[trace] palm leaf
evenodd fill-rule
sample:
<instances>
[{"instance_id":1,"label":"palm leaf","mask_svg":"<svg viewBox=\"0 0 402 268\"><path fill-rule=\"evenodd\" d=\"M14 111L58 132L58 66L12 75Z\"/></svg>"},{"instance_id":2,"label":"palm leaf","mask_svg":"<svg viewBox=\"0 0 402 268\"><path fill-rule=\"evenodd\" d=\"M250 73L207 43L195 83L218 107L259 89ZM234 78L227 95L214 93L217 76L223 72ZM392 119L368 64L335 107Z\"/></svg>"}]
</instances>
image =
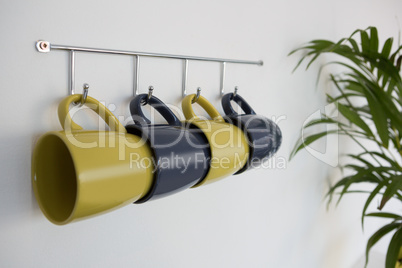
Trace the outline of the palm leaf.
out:
<instances>
[{"instance_id":1,"label":"palm leaf","mask_svg":"<svg viewBox=\"0 0 402 268\"><path fill-rule=\"evenodd\" d=\"M338 199L337 203L338 205L343 196L347 191L348 189L352 184L365 182L378 183L378 179L377 177L373 175L373 168L369 168L365 169L362 169L352 176L350 176L348 180L344 183L342 191Z\"/></svg>"},{"instance_id":2,"label":"palm leaf","mask_svg":"<svg viewBox=\"0 0 402 268\"><path fill-rule=\"evenodd\" d=\"M366 262L365 267L366 267L368 262L369 256L369 252L372 247L384 236L393 230L399 227L400 225L400 223L391 223L384 226L374 233L370 238L367 243L366 250ZM394 264L394 266L396 262L395 260Z\"/></svg>"},{"instance_id":3,"label":"palm leaf","mask_svg":"<svg viewBox=\"0 0 402 268\"><path fill-rule=\"evenodd\" d=\"M338 103L338 109L341 114L351 122L360 128L369 136L374 136L372 132L368 126L361 118L358 113L353 110L350 106L348 106Z\"/></svg>"},{"instance_id":4,"label":"palm leaf","mask_svg":"<svg viewBox=\"0 0 402 268\"><path fill-rule=\"evenodd\" d=\"M402 175L398 175L400 176L395 176L391 178L392 180L392 182L388 185L386 190L383 195L383 197L379 206L378 209L381 210L390 199L391 197L397 193L397 191L402 190Z\"/></svg>"},{"instance_id":5,"label":"palm leaf","mask_svg":"<svg viewBox=\"0 0 402 268\"><path fill-rule=\"evenodd\" d=\"M374 151L367 151L369 152L364 152L358 155L358 156L362 156L366 154L374 155L384 160L390 164L394 169L398 171L402 170L402 169L398 163L393 160L389 157L384 154Z\"/></svg>"},{"instance_id":6,"label":"palm leaf","mask_svg":"<svg viewBox=\"0 0 402 268\"><path fill-rule=\"evenodd\" d=\"M385 268L395 268L398 259L398 255L401 249L402 245L402 224L399 224L399 228L393 236L391 240L387 251Z\"/></svg>"},{"instance_id":7,"label":"palm leaf","mask_svg":"<svg viewBox=\"0 0 402 268\"><path fill-rule=\"evenodd\" d=\"M290 155L290 159L292 159L295 155L297 152L306 147L310 144L319 139L327 135L337 133L337 130L330 130L332 131L327 131L316 134L314 134L310 136L304 137L306 138L301 137L296 145Z\"/></svg>"},{"instance_id":8,"label":"palm leaf","mask_svg":"<svg viewBox=\"0 0 402 268\"><path fill-rule=\"evenodd\" d=\"M371 193L367 199L364 206L362 213L361 222L363 230L364 228L364 220L366 211L368 207L374 198L387 183L387 181L383 181L379 183Z\"/></svg>"},{"instance_id":9,"label":"palm leaf","mask_svg":"<svg viewBox=\"0 0 402 268\"><path fill-rule=\"evenodd\" d=\"M392 47L393 42L393 38L388 38L385 42L383 47L382 50L381 55L385 58L389 58L389 57Z\"/></svg>"},{"instance_id":10,"label":"palm leaf","mask_svg":"<svg viewBox=\"0 0 402 268\"><path fill-rule=\"evenodd\" d=\"M304 129L306 129L312 126L314 126L320 124L337 124L346 125L342 123L335 120L331 118L327 117L324 116L324 118L314 119L310 121L306 124L304 125Z\"/></svg>"},{"instance_id":11,"label":"palm leaf","mask_svg":"<svg viewBox=\"0 0 402 268\"><path fill-rule=\"evenodd\" d=\"M376 213L371 213L364 215L367 216L372 217L376 217L389 218L397 220L402 219L402 215L395 214L393 213L382 212L378 212Z\"/></svg>"}]
</instances>

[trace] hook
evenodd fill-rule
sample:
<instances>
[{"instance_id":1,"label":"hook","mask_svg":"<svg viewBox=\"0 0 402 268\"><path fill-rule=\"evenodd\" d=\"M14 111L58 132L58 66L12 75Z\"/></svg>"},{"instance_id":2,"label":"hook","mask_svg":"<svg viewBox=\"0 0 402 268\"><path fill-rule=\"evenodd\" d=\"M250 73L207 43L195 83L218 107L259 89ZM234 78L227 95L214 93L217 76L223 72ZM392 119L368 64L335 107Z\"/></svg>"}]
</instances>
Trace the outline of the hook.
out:
<instances>
[{"instance_id":1,"label":"hook","mask_svg":"<svg viewBox=\"0 0 402 268\"><path fill-rule=\"evenodd\" d=\"M193 104L197 102L200 96L201 92L201 88L199 87L198 86L196 96L193 98L192 103Z\"/></svg>"},{"instance_id":2,"label":"hook","mask_svg":"<svg viewBox=\"0 0 402 268\"><path fill-rule=\"evenodd\" d=\"M143 101L143 105L146 105L152 97L153 92L154 88L153 86L149 86L148 90L148 94L147 99Z\"/></svg>"},{"instance_id":3,"label":"hook","mask_svg":"<svg viewBox=\"0 0 402 268\"><path fill-rule=\"evenodd\" d=\"M86 102L88 94L89 89L89 85L88 83L84 83L83 86L83 92L80 103L74 103L78 105L78 107L82 107Z\"/></svg>"},{"instance_id":4,"label":"hook","mask_svg":"<svg viewBox=\"0 0 402 268\"><path fill-rule=\"evenodd\" d=\"M236 97L238 90L238 86L235 86L235 88L231 99L232 99L233 101L234 97Z\"/></svg>"}]
</instances>

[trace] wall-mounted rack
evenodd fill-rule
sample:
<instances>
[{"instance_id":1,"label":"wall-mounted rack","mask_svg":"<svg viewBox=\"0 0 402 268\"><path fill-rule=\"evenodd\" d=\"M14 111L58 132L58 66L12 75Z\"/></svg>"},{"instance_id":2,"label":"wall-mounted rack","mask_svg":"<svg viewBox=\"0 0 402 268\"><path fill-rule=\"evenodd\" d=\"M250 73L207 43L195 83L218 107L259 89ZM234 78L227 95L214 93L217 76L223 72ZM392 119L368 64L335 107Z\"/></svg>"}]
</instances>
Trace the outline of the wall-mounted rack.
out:
<instances>
[{"instance_id":1,"label":"wall-mounted rack","mask_svg":"<svg viewBox=\"0 0 402 268\"><path fill-rule=\"evenodd\" d=\"M36 42L36 47L39 52L46 53L52 50L62 50L69 51L70 55L69 62L69 94L75 94L75 56L77 52L87 52L94 53L113 54L135 56L134 77L134 84L133 86L134 96L138 94L139 84L139 77L140 57L155 57L175 59L183 60L182 89L182 96L184 97L187 93L188 67L189 60L196 61L206 61L219 62L221 65L220 88L220 95L223 96L224 92L224 87L226 68L226 63L242 64L257 65L262 66L264 61L254 61L230 59L214 58L191 56L155 53L132 51L104 49L85 47L51 44L50 42L41 40Z\"/></svg>"}]
</instances>

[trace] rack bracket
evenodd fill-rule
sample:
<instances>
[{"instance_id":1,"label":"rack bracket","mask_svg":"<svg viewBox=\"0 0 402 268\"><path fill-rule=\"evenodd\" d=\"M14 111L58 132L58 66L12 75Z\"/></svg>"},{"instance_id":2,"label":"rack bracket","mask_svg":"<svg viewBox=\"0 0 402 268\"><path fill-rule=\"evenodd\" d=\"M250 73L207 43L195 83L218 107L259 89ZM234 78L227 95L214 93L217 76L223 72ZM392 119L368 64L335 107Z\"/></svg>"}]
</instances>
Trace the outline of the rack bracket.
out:
<instances>
[{"instance_id":1,"label":"rack bracket","mask_svg":"<svg viewBox=\"0 0 402 268\"><path fill-rule=\"evenodd\" d=\"M41 41L37 41L36 46L37 50L40 52L45 53L50 52L50 42L39 40Z\"/></svg>"}]
</instances>

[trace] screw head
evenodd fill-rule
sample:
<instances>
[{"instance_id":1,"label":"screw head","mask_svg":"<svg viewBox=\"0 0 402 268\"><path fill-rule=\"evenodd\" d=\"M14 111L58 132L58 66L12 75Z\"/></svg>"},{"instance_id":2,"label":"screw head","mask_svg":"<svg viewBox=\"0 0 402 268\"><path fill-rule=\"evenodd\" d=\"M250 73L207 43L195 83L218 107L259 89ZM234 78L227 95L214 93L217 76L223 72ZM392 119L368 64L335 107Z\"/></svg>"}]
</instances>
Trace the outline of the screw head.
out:
<instances>
[{"instance_id":1,"label":"screw head","mask_svg":"<svg viewBox=\"0 0 402 268\"><path fill-rule=\"evenodd\" d=\"M46 41L39 41L36 43L36 47L39 52L49 52L50 50L50 43Z\"/></svg>"}]
</instances>

